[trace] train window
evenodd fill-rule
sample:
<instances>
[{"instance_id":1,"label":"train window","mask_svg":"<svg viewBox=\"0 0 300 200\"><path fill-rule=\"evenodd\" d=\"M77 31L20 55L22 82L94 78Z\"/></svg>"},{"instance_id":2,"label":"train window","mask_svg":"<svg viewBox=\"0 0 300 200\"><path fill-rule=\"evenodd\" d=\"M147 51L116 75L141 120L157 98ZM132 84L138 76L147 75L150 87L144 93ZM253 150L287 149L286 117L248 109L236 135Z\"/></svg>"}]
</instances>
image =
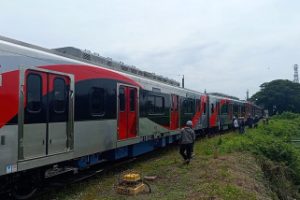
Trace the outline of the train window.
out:
<instances>
[{"instance_id":1,"label":"train window","mask_svg":"<svg viewBox=\"0 0 300 200\"><path fill-rule=\"evenodd\" d=\"M161 97L155 97L155 106L157 110L161 110L163 107L163 98Z\"/></svg>"},{"instance_id":2,"label":"train window","mask_svg":"<svg viewBox=\"0 0 300 200\"><path fill-rule=\"evenodd\" d=\"M103 88L92 87L90 91L90 112L92 116L102 116L104 115L104 111L105 105L104 107L105 97L105 93Z\"/></svg>"},{"instance_id":3,"label":"train window","mask_svg":"<svg viewBox=\"0 0 300 200\"><path fill-rule=\"evenodd\" d=\"M158 113L163 113L164 109L164 98L159 96L156 96L155 99L155 112Z\"/></svg>"},{"instance_id":4,"label":"train window","mask_svg":"<svg viewBox=\"0 0 300 200\"><path fill-rule=\"evenodd\" d=\"M135 109L136 105L135 107L136 101L136 89L130 89L130 111L135 111L136 107Z\"/></svg>"},{"instance_id":5,"label":"train window","mask_svg":"<svg viewBox=\"0 0 300 200\"><path fill-rule=\"evenodd\" d=\"M124 87L120 87L119 90L119 107L120 111L125 111L125 91Z\"/></svg>"},{"instance_id":6,"label":"train window","mask_svg":"<svg viewBox=\"0 0 300 200\"><path fill-rule=\"evenodd\" d=\"M193 113L195 108L194 101L195 100L190 99L186 99L185 101L184 99L183 106L183 111L185 114L189 114Z\"/></svg>"},{"instance_id":7,"label":"train window","mask_svg":"<svg viewBox=\"0 0 300 200\"><path fill-rule=\"evenodd\" d=\"M227 114L228 112L228 103L226 103L222 105L221 110L221 114Z\"/></svg>"},{"instance_id":8,"label":"train window","mask_svg":"<svg viewBox=\"0 0 300 200\"><path fill-rule=\"evenodd\" d=\"M160 109L158 109L160 113L163 113L165 108L165 101L164 97L158 97L159 100L160 98L159 103L159 104L155 105Z\"/></svg>"},{"instance_id":9,"label":"train window","mask_svg":"<svg viewBox=\"0 0 300 200\"><path fill-rule=\"evenodd\" d=\"M214 113L214 104L212 102L211 107L211 113Z\"/></svg>"},{"instance_id":10,"label":"train window","mask_svg":"<svg viewBox=\"0 0 300 200\"><path fill-rule=\"evenodd\" d=\"M187 113L188 109L188 102L189 101L185 100L183 102L182 108L183 107L182 109L184 113Z\"/></svg>"},{"instance_id":11,"label":"train window","mask_svg":"<svg viewBox=\"0 0 300 200\"><path fill-rule=\"evenodd\" d=\"M147 109L149 114L162 114L164 113L165 103L164 97L160 96L156 96L150 95L149 97L148 95L147 102Z\"/></svg>"},{"instance_id":12,"label":"train window","mask_svg":"<svg viewBox=\"0 0 300 200\"><path fill-rule=\"evenodd\" d=\"M229 111L232 115L233 111L233 104L229 104Z\"/></svg>"},{"instance_id":13,"label":"train window","mask_svg":"<svg viewBox=\"0 0 300 200\"><path fill-rule=\"evenodd\" d=\"M238 112L238 105L233 105L233 110L234 114L237 114Z\"/></svg>"},{"instance_id":14,"label":"train window","mask_svg":"<svg viewBox=\"0 0 300 200\"><path fill-rule=\"evenodd\" d=\"M155 108L155 97L153 96L148 96L147 99L147 107L148 113L155 113L155 110L154 112Z\"/></svg>"},{"instance_id":15,"label":"train window","mask_svg":"<svg viewBox=\"0 0 300 200\"><path fill-rule=\"evenodd\" d=\"M244 116L245 112L245 108L244 104L241 108L241 112Z\"/></svg>"},{"instance_id":16,"label":"train window","mask_svg":"<svg viewBox=\"0 0 300 200\"><path fill-rule=\"evenodd\" d=\"M206 114L206 103L203 104L204 108L204 112L202 113Z\"/></svg>"},{"instance_id":17,"label":"train window","mask_svg":"<svg viewBox=\"0 0 300 200\"><path fill-rule=\"evenodd\" d=\"M67 96L66 93L66 85L65 80L60 78L56 78L54 81L54 90L53 94L54 98L54 112L59 113L64 113L66 109Z\"/></svg>"},{"instance_id":18,"label":"train window","mask_svg":"<svg viewBox=\"0 0 300 200\"><path fill-rule=\"evenodd\" d=\"M41 103L42 95L42 80L40 75L36 74L29 74L27 78L27 87L26 89L27 93L26 95L27 103L26 107L28 112L33 113L38 113L40 112L42 107Z\"/></svg>"},{"instance_id":19,"label":"train window","mask_svg":"<svg viewBox=\"0 0 300 200\"><path fill-rule=\"evenodd\" d=\"M190 113L194 113L195 109L195 104L194 100L190 100L189 103L189 109Z\"/></svg>"}]
</instances>

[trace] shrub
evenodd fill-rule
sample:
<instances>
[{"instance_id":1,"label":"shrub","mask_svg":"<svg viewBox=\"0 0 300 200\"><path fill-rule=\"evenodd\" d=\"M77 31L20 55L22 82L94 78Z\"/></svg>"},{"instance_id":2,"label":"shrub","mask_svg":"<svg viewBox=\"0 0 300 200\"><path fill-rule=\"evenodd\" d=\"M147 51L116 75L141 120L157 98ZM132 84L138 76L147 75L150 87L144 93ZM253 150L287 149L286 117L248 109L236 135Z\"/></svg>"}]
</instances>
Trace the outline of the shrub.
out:
<instances>
[{"instance_id":1,"label":"shrub","mask_svg":"<svg viewBox=\"0 0 300 200\"><path fill-rule=\"evenodd\" d=\"M287 119L292 120L290 119L300 118L300 114L289 112L283 112L283 113L279 115L275 115L271 118L274 119Z\"/></svg>"},{"instance_id":2,"label":"shrub","mask_svg":"<svg viewBox=\"0 0 300 200\"><path fill-rule=\"evenodd\" d=\"M258 159L266 176L270 182L273 190L277 193L280 199L285 199L292 196L295 199L298 193L295 186L300 183L300 150L298 149L290 142L292 138L296 138L300 139L300 115L287 112L271 118L269 125L260 125L258 129L247 129L246 134L237 136L227 140L223 139L219 147L222 152L248 151L255 155Z\"/></svg>"}]
</instances>

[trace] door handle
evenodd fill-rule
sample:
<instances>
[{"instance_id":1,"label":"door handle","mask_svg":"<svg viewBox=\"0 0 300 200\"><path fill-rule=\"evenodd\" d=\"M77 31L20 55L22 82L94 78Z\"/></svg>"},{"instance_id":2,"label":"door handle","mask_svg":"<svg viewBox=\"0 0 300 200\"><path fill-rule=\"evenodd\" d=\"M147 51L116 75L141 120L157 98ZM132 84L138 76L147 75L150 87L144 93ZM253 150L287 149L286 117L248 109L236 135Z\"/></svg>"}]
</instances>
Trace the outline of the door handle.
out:
<instances>
[{"instance_id":1,"label":"door handle","mask_svg":"<svg viewBox=\"0 0 300 200\"><path fill-rule=\"evenodd\" d=\"M43 140L42 143L42 145L45 145L45 140Z\"/></svg>"},{"instance_id":2,"label":"door handle","mask_svg":"<svg viewBox=\"0 0 300 200\"><path fill-rule=\"evenodd\" d=\"M70 99L73 99L74 94L73 90L70 90L69 93Z\"/></svg>"}]
</instances>

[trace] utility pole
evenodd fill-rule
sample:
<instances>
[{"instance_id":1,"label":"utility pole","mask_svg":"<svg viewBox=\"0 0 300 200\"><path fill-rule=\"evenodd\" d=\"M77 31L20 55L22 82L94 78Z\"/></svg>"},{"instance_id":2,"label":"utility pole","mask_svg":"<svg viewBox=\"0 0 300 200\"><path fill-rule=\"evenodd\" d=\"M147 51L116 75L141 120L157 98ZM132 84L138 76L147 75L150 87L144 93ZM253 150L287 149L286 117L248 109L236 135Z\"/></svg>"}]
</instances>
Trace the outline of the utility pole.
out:
<instances>
[{"instance_id":1,"label":"utility pole","mask_svg":"<svg viewBox=\"0 0 300 200\"><path fill-rule=\"evenodd\" d=\"M183 76L182 79L182 88L184 88L184 75L181 76Z\"/></svg>"},{"instance_id":2,"label":"utility pole","mask_svg":"<svg viewBox=\"0 0 300 200\"><path fill-rule=\"evenodd\" d=\"M298 65L296 64L294 64L294 78L293 82L295 83L299 83L298 70Z\"/></svg>"},{"instance_id":3,"label":"utility pole","mask_svg":"<svg viewBox=\"0 0 300 200\"><path fill-rule=\"evenodd\" d=\"M246 99L248 102L249 98L249 89L247 89L246 94Z\"/></svg>"}]
</instances>

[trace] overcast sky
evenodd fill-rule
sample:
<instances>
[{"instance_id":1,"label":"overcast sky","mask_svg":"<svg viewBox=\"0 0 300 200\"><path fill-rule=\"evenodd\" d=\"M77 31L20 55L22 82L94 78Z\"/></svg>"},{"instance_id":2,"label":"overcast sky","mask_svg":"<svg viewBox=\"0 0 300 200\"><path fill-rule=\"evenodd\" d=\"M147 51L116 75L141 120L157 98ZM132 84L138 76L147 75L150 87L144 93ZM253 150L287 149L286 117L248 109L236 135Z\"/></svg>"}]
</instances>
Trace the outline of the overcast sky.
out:
<instances>
[{"instance_id":1,"label":"overcast sky","mask_svg":"<svg viewBox=\"0 0 300 200\"><path fill-rule=\"evenodd\" d=\"M24 1L16 0L1 0L0 5L0 31L1 35L48 48L54 48L66 46L72 46L97 52L106 57L110 57L118 61L122 61L127 64L134 65L141 69L163 75L181 81L179 74L185 74L185 87L203 92L206 88L208 92L222 92L244 99L246 95L246 90L249 89L251 95L259 90L259 84L276 79L293 79L293 65L296 63L300 64L300 0L162 0L28 0Z\"/></svg>"}]
</instances>

